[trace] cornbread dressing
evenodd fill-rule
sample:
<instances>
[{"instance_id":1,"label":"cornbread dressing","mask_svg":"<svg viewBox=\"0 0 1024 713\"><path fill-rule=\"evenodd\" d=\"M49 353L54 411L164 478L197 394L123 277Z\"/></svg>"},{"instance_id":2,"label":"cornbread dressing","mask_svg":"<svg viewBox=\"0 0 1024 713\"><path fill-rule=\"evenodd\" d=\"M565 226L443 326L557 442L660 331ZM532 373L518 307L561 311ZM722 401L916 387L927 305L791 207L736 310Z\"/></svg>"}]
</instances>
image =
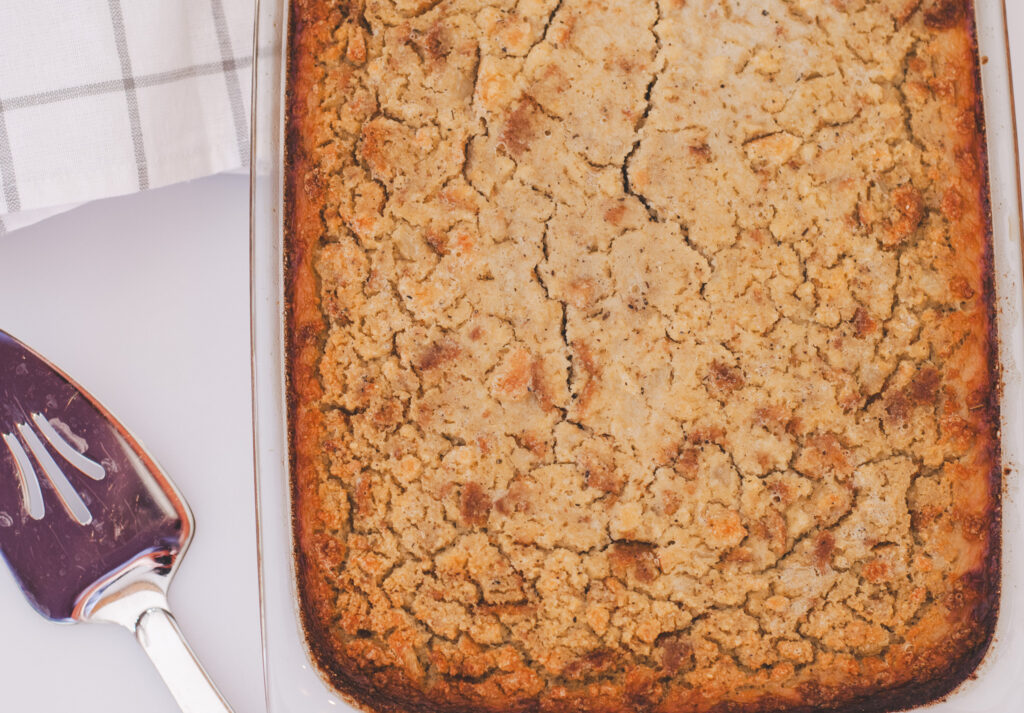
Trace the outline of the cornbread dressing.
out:
<instances>
[{"instance_id":1,"label":"cornbread dressing","mask_svg":"<svg viewBox=\"0 0 1024 713\"><path fill-rule=\"evenodd\" d=\"M293 498L301 609L313 657L342 694L375 711L888 711L943 696L973 670L991 638L998 598L1000 480L990 227L972 5L960 0L292 0L287 148L287 287Z\"/></svg>"}]
</instances>

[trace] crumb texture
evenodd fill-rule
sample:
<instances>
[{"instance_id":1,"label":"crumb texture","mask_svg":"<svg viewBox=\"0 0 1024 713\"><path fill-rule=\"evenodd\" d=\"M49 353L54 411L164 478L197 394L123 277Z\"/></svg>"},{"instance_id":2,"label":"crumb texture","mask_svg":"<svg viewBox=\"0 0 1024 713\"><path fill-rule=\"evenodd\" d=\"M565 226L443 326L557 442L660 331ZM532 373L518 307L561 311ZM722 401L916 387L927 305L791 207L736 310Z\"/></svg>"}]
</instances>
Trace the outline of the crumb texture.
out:
<instances>
[{"instance_id":1,"label":"crumb texture","mask_svg":"<svg viewBox=\"0 0 1024 713\"><path fill-rule=\"evenodd\" d=\"M292 422L303 605L316 656L343 691L380 710L751 711L912 703L942 693L967 673L987 641L996 593L998 489L990 252L970 7L956 0L298 0L293 5L289 148Z\"/></svg>"}]
</instances>

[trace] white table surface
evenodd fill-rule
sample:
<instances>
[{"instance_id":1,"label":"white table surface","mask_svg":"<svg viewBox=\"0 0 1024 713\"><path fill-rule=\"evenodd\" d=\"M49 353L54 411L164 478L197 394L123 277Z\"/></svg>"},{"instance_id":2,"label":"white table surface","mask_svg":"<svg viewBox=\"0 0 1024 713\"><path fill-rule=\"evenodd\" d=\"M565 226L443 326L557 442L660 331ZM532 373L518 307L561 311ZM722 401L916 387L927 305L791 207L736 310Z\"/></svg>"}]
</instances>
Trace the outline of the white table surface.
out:
<instances>
[{"instance_id":1,"label":"white table surface","mask_svg":"<svg viewBox=\"0 0 1024 713\"><path fill-rule=\"evenodd\" d=\"M196 537L171 590L171 604L187 637L237 713L264 713L259 627L250 413L247 178L219 175L183 185L92 204L0 238L0 327L21 338L65 369L111 409L138 436L182 490L197 519ZM101 713L175 713L178 709L130 634L114 627L53 625L34 614L11 578L0 567L0 711ZM1024 103L1024 0L1007 0L1016 71L1015 94ZM1024 138L1024 120L1018 116L1018 133Z\"/></svg>"},{"instance_id":2,"label":"white table surface","mask_svg":"<svg viewBox=\"0 0 1024 713\"><path fill-rule=\"evenodd\" d=\"M0 327L28 343L64 369L109 408L142 441L182 491L196 518L196 537L170 589L170 604L191 644L238 713L264 712L259 625L250 400L248 272L248 179L242 176L220 176L147 193L94 203L0 238ZM115 626L54 625L33 613L4 566L0 565L0 712L173 713L177 707L131 635Z\"/></svg>"}]
</instances>

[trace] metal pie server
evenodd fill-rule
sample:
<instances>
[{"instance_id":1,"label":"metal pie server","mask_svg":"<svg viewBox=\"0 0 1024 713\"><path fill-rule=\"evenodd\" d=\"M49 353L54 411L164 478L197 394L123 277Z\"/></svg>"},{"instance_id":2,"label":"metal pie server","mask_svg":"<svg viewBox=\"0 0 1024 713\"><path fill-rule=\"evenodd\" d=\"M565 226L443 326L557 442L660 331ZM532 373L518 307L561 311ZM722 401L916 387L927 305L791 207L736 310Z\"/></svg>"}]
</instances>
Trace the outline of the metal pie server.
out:
<instances>
[{"instance_id":1,"label":"metal pie server","mask_svg":"<svg viewBox=\"0 0 1024 713\"><path fill-rule=\"evenodd\" d=\"M28 599L39 613L54 621L116 623L131 631L147 653L183 711L187 713L230 713L230 709L190 650L168 608L166 590L195 530L192 514L178 491L134 438L94 398L53 365L9 335L0 331L0 550Z\"/></svg>"}]
</instances>

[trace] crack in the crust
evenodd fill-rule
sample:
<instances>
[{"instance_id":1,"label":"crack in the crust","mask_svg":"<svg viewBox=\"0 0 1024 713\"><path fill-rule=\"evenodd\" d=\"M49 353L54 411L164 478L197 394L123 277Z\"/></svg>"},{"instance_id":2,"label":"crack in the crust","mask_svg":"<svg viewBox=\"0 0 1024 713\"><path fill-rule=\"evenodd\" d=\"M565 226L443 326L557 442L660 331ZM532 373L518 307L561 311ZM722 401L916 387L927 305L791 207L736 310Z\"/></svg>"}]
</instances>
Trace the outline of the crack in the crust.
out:
<instances>
[{"instance_id":1,"label":"crack in the crust","mask_svg":"<svg viewBox=\"0 0 1024 713\"><path fill-rule=\"evenodd\" d=\"M541 236L542 259L538 263L534 265L533 272L536 281L543 291L546 299L551 300L550 292L546 282L540 272L540 265L546 265L549 259L549 253L548 236L550 228L550 218L545 224Z\"/></svg>"},{"instance_id":2,"label":"crack in the crust","mask_svg":"<svg viewBox=\"0 0 1024 713\"><path fill-rule=\"evenodd\" d=\"M653 61L654 65L651 78L644 93L645 108L635 125L634 130L637 136L630 150L624 158L621 167L622 185L625 193L637 199L645 209L651 221L655 223L661 222L658 213L644 194L634 189L630 175L630 168L633 157L639 149L642 141L642 133L653 107L652 97L655 86L660 76L660 72L664 67L665 61L662 55L662 40L657 28L662 19L661 0L656 0L655 7L657 12L655 20L650 29L655 41L656 49Z\"/></svg>"},{"instance_id":3,"label":"crack in the crust","mask_svg":"<svg viewBox=\"0 0 1024 713\"><path fill-rule=\"evenodd\" d=\"M626 156L621 168L622 174L623 188L626 194L634 197L642 204L652 222L659 223L660 219L656 211L645 196L641 193L637 192L632 186L629 174L629 169L631 161L634 155L639 148L641 143L641 139L637 138L631 150Z\"/></svg>"},{"instance_id":4,"label":"crack in the crust","mask_svg":"<svg viewBox=\"0 0 1024 713\"><path fill-rule=\"evenodd\" d=\"M909 74L909 66L911 59L917 56L924 41L917 38L914 43L907 49L903 59L903 81L892 85L898 92L900 99L900 106L904 121L906 135L908 139L923 155L927 155L927 148L917 135L912 122L913 116L905 88L906 78Z\"/></svg>"},{"instance_id":5,"label":"crack in the crust","mask_svg":"<svg viewBox=\"0 0 1024 713\"><path fill-rule=\"evenodd\" d=\"M573 384L575 377L574 359L570 351L567 361L566 386L570 402L576 399L577 397L573 390ZM563 342L568 350L570 346L568 334L568 306L562 301L562 312L560 324L560 334ZM563 414L563 421L571 424L585 431L589 430L579 422L572 420L568 417L568 408L566 408Z\"/></svg>"},{"instance_id":6,"label":"crack in the crust","mask_svg":"<svg viewBox=\"0 0 1024 713\"><path fill-rule=\"evenodd\" d=\"M563 6L564 0L557 0L554 6L545 19L537 38L526 50L521 57L528 59L533 52L539 45L548 40L548 34L552 26L557 15Z\"/></svg>"},{"instance_id":7,"label":"crack in the crust","mask_svg":"<svg viewBox=\"0 0 1024 713\"><path fill-rule=\"evenodd\" d=\"M563 6L564 0L558 0L548 16L542 28L538 42L531 46L525 56L529 56L533 49L543 41L547 40L549 32L555 18Z\"/></svg>"},{"instance_id":8,"label":"crack in the crust","mask_svg":"<svg viewBox=\"0 0 1024 713\"><path fill-rule=\"evenodd\" d=\"M574 397L573 392L574 359L572 346L569 342L567 331L568 319L568 304L563 300L554 300L551 296L549 288L546 281L540 273L540 266L548 264L550 257L548 240L552 216L545 223L541 237L542 259L534 266L533 271L535 279L544 292L546 300L557 301L561 309L560 327L559 332L565 349L566 369L567 373L566 382L567 393L571 401ZM570 422L568 416L571 405L561 406L556 403L550 404L559 412L562 422Z\"/></svg>"},{"instance_id":9,"label":"crack in the crust","mask_svg":"<svg viewBox=\"0 0 1024 713\"><path fill-rule=\"evenodd\" d=\"M478 95L479 90L480 72L482 61L482 50L479 44L477 44L474 51L474 60L471 72L473 77L472 86L472 90L470 94L470 102L475 102L475 99Z\"/></svg>"}]
</instances>

